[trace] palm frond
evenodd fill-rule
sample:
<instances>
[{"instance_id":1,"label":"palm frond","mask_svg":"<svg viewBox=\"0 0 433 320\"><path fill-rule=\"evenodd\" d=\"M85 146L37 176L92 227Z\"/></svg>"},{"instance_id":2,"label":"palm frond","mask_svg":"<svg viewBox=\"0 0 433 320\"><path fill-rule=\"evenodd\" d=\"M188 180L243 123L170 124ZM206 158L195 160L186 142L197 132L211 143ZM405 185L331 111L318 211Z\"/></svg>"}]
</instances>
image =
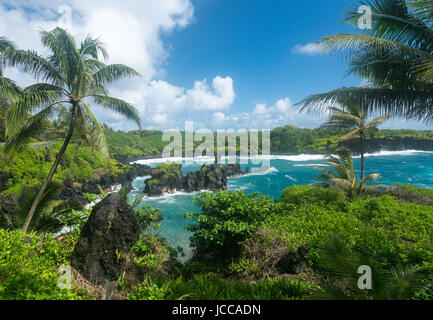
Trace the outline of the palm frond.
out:
<instances>
[{"instance_id":1,"label":"palm frond","mask_svg":"<svg viewBox=\"0 0 433 320\"><path fill-rule=\"evenodd\" d=\"M89 97L91 97L95 103L96 103L117 113L124 116L128 119L134 121L141 129L141 124L139 115L138 111L135 107L128 103L120 99L107 96L99 95L93 95Z\"/></svg>"},{"instance_id":2,"label":"palm frond","mask_svg":"<svg viewBox=\"0 0 433 320\"><path fill-rule=\"evenodd\" d=\"M0 53L2 53L6 51L8 49L15 49L16 47L15 43L7 38L3 36L0 36Z\"/></svg>"},{"instance_id":3,"label":"palm frond","mask_svg":"<svg viewBox=\"0 0 433 320\"><path fill-rule=\"evenodd\" d=\"M302 106L299 112L314 112L323 113L330 104L334 104L343 97L349 97L356 100L366 109L370 112L378 112L384 114L391 114L397 117L404 117L416 119L429 123L433 121L433 94L429 91L405 90L400 90L373 88L351 87L353 88L343 88L320 94L313 95L306 98L297 104Z\"/></svg>"},{"instance_id":4,"label":"palm frond","mask_svg":"<svg viewBox=\"0 0 433 320\"><path fill-rule=\"evenodd\" d=\"M388 298L396 300L407 300L412 298L416 292L422 289L425 285L424 281L433 274L433 269L428 267L408 266L396 266L391 271L390 283L388 291Z\"/></svg>"},{"instance_id":5,"label":"palm frond","mask_svg":"<svg viewBox=\"0 0 433 320\"><path fill-rule=\"evenodd\" d=\"M12 152L18 150L25 145L31 142L32 138L38 133L43 131L49 127L49 123L48 119L53 115L54 110L53 108L57 103L45 108L33 116L29 118L22 124L18 127L14 128L8 127L7 133L7 137L6 152Z\"/></svg>"},{"instance_id":6,"label":"palm frond","mask_svg":"<svg viewBox=\"0 0 433 320\"><path fill-rule=\"evenodd\" d=\"M39 90L41 91L30 92L21 96L19 100L9 106L8 110L7 119L8 135L14 135L22 126L22 125L33 112L39 108L44 107L50 106L54 104L58 104L63 95L63 91L51 90Z\"/></svg>"},{"instance_id":7,"label":"palm frond","mask_svg":"<svg viewBox=\"0 0 433 320\"><path fill-rule=\"evenodd\" d=\"M13 67L17 67L24 71L32 75L37 79L44 82L49 82L53 84L61 86L61 85L66 84L60 69L56 68L46 59L41 56L35 51L16 50L12 50L7 52L6 57L6 64Z\"/></svg>"},{"instance_id":8,"label":"palm frond","mask_svg":"<svg viewBox=\"0 0 433 320\"><path fill-rule=\"evenodd\" d=\"M92 36L88 35L85 40L81 43L80 48L80 53L83 58L87 58L87 56L97 60L99 57L99 53L102 55L105 60L109 60L109 56L106 50L104 43L97 38L92 38Z\"/></svg>"},{"instance_id":9,"label":"palm frond","mask_svg":"<svg viewBox=\"0 0 433 320\"><path fill-rule=\"evenodd\" d=\"M433 32L425 22L423 17L414 11L410 2L403 0L371 0L369 1L360 1L359 4L368 5L372 10L372 28L369 30L365 30L365 33L375 37L382 38L403 43L417 47L429 48L433 40ZM346 21L356 25L361 14L357 10L353 10L346 13Z\"/></svg>"},{"instance_id":10,"label":"palm frond","mask_svg":"<svg viewBox=\"0 0 433 320\"><path fill-rule=\"evenodd\" d=\"M82 122L81 123L83 131L85 132L87 137L90 142L94 142L98 150L105 160L108 161L109 155L108 147L104 131L99 122L96 118L88 104L83 101L80 105L80 113Z\"/></svg>"},{"instance_id":11,"label":"palm frond","mask_svg":"<svg viewBox=\"0 0 433 320\"><path fill-rule=\"evenodd\" d=\"M93 76L98 84L104 85L109 84L121 79L127 78L131 78L141 76L138 72L131 68L127 66L119 64L112 64L114 65L109 65L102 68L96 72Z\"/></svg>"},{"instance_id":12,"label":"palm frond","mask_svg":"<svg viewBox=\"0 0 433 320\"><path fill-rule=\"evenodd\" d=\"M400 42L375 37L366 35L342 34L332 36L324 37L321 42L321 45L332 53L341 52L345 52L347 58L362 53L367 47L370 52L375 52L382 55L384 51L389 53L396 54L407 57L409 59L418 60L416 59L433 60L433 54L420 49L415 48Z\"/></svg>"},{"instance_id":13,"label":"palm frond","mask_svg":"<svg viewBox=\"0 0 433 320\"><path fill-rule=\"evenodd\" d=\"M342 138L342 140L350 138L358 134L359 134L361 129L359 128L357 128L347 133L340 137L341 140Z\"/></svg>"}]
</instances>

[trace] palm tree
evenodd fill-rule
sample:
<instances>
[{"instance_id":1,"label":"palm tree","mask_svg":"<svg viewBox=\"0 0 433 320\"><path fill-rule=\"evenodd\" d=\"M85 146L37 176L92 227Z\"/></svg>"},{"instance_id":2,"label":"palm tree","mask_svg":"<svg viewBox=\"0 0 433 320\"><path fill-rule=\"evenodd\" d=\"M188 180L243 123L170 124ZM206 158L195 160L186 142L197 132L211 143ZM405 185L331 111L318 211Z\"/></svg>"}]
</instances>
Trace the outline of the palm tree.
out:
<instances>
[{"instance_id":1,"label":"palm tree","mask_svg":"<svg viewBox=\"0 0 433 320\"><path fill-rule=\"evenodd\" d=\"M340 105L342 107L329 107L327 111L332 112L327 122L322 125L323 128L332 128L352 130L340 138L345 139L358 135L360 138L361 156L361 179L363 179L365 175L365 148L366 134L378 131L378 127L391 117L387 114L373 119L374 120L369 121L367 114L362 110L361 106L357 102L352 100Z\"/></svg>"},{"instance_id":2,"label":"palm tree","mask_svg":"<svg viewBox=\"0 0 433 320\"><path fill-rule=\"evenodd\" d=\"M25 95L15 103L10 106L7 119L8 147L16 147L29 142L30 137L45 127L48 119L53 116L56 105L64 105L69 107L70 119L67 135L50 171L31 207L22 229L26 232L37 207L46 189L53 177L65 151L72 138L75 131L84 133L89 141L96 141L99 150L108 160L108 152L103 130L89 106L89 101L120 114L140 125L139 115L135 107L124 101L110 96L105 86L121 78L132 77L140 75L134 70L124 65L107 65L98 60L101 54L106 60L108 56L103 45L100 41L89 36L78 46L72 36L66 31L60 28L49 31L40 31L41 39L44 46L51 51L51 55L45 58L32 51L13 50L6 53L8 65L19 67L45 82L25 88Z\"/></svg>"},{"instance_id":3,"label":"palm tree","mask_svg":"<svg viewBox=\"0 0 433 320\"><path fill-rule=\"evenodd\" d=\"M320 94L309 96L298 104L303 104L303 109L314 110L322 110L330 104L334 104L342 98L350 98L359 102L364 110L374 111L395 116L415 119L429 123L433 123L433 9L432 0L371 0L369 1L358 1L356 8L360 5L369 5L373 10L372 23L372 28L360 34L340 34L323 38L319 45L333 53L341 51L345 53L349 63L348 73L362 77L370 85L362 87L343 88ZM361 15L356 9L346 13L345 21L356 25Z\"/></svg>"},{"instance_id":4,"label":"palm tree","mask_svg":"<svg viewBox=\"0 0 433 320\"><path fill-rule=\"evenodd\" d=\"M379 179L381 174L375 173L367 176L358 181L357 180L353 165L353 161L350 150L346 148L342 148L335 151L337 155L328 155L328 164L335 170L332 171L322 167L313 167L313 168L322 172L317 178L317 180L326 182L318 183L318 185L334 186L345 191L350 198L353 198L357 193L361 193L366 187L366 182Z\"/></svg>"},{"instance_id":5,"label":"palm tree","mask_svg":"<svg viewBox=\"0 0 433 320\"><path fill-rule=\"evenodd\" d=\"M319 285L321 289L315 290L310 298L318 300L320 299L331 300L409 300L414 298L417 292L428 288L428 280L433 273L433 269L428 267L421 267L414 265L399 265L388 268L379 263L377 260L353 251L349 246L346 240L341 236L336 234L332 234L326 243L320 248L319 255L319 267L325 276L321 280ZM368 290L361 290L358 286L359 277L358 268L364 265L369 266L372 270L372 289Z\"/></svg>"},{"instance_id":6,"label":"palm tree","mask_svg":"<svg viewBox=\"0 0 433 320\"><path fill-rule=\"evenodd\" d=\"M64 224L60 218L65 214L72 211L81 209L80 204L72 201L66 201L56 200L61 188L61 186L50 181L36 209L32 220L28 228L28 231L40 233L45 233L49 232L54 233L60 231ZM13 215L10 217L4 214L3 217L6 222L5 227L12 229L16 229L21 228L38 193L37 189L30 187L24 187L22 190L18 200L18 205Z\"/></svg>"},{"instance_id":7,"label":"palm tree","mask_svg":"<svg viewBox=\"0 0 433 320\"><path fill-rule=\"evenodd\" d=\"M11 101L17 98L21 92L21 89L16 85L14 81L3 76L3 71L2 66L4 63L4 53L7 51L14 50L15 46L13 42L4 37L0 37L0 131L0 139L5 139L6 135L6 131L5 120L7 112L7 108Z\"/></svg>"}]
</instances>

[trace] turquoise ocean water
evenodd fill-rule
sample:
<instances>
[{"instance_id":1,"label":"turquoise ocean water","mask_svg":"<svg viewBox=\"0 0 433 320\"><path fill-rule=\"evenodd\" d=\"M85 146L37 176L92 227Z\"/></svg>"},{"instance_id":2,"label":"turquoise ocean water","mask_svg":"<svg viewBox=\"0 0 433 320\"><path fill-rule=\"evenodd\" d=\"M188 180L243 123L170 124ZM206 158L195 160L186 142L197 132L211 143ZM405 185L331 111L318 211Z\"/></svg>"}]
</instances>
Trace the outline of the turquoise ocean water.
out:
<instances>
[{"instance_id":1,"label":"turquoise ocean water","mask_svg":"<svg viewBox=\"0 0 433 320\"><path fill-rule=\"evenodd\" d=\"M326 159L317 155L300 155L296 156L272 156L270 162L270 168L264 171L254 172L244 176L229 179L228 190L241 190L247 193L258 192L278 199L285 188L295 185L306 185L314 182L319 172L310 166L326 166ZM402 152L384 152L366 156L366 174L375 173L380 173L382 177L377 183L389 185L400 183L404 184L408 183L423 187L433 188L433 152L400 151ZM165 238L175 247L179 246L183 247L187 256L191 254L189 247L189 241L190 233L184 229L189 220L183 218L183 213L199 210L192 200L199 194L187 194L180 191L175 194L157 198L144 197L141 204L160 209L165 219L160 228L160 234ZM209 160L203 159L197 162L187 164L180 160L183 164L182 170L184 174L188 172L197 170L205 163L213 163ZM144 190L144 180L150 177L139 177L133 183L134 190L130 196L133 197ZM153 167L159 163L167 161L167 159L137 161L140 163L147 164ZM242 169L249 167L254 170L260 169L261 165L254 165L250 163L241 165ZM355 158L354 164L359 176L360 158Z\"/></svg>"}]
</instances>

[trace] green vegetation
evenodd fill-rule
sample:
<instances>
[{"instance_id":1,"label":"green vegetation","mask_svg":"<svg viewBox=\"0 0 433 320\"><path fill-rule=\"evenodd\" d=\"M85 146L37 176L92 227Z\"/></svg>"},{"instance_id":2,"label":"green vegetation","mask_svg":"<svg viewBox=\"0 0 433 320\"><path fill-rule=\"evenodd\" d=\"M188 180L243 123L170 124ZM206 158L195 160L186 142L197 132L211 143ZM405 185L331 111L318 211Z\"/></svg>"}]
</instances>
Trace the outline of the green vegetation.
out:
<instances>
[{"instance_id":1,"label":"green vegetation","mask_svg":"<svg viewBox=\"0 0 433 320\"><path fill-rule=\"evenodd\" d=\"M287 300L300 299L306 292L305 288L296 280L278 279L270 279L253 283L238 280L233 281L224 279L215 274L209 273L210 274L197 275L188 280L182 277L169 279L158 277L148 277L141 285L134 287L127 297L130 300L252 300Z\"/></svg>"},{"instance_id":2,"label":"green vegetation","mask_svg":"<svg viewBox=\"0 0 433 320\"><path fill-rule=\"evenodd\" d=\"M168 179L182 176L181 168L182 166L181 164L170 162L172 163L164 163L158 164L156 168L152 170L152 176L158 177L158 179Z\"/></svg>"},{"instance_id":3,"label":"green vegetation","mask_svg":"<svg viewBox=\"0 0 433 320\"><path fill-rule=\"evenodd\" d=\"M104 130L111 155L116 158L122 157L126 158L130 158L137 156L157 155L162 154L163 149L169 142L162 141L162 131L150 131L146 130L140 131L132 131L127 133L122 131L116 131L108 128Z\"/></svg>"},{"instance_id":4,"label":"green vegetation","mask_svg":"<svg viewBox=\"0 0 433 320\"><path fill-rule=\"evenodd\" d=\"M54 233L59 232L64 225L62 217L76 209L76 210L81 209L81 206L77 203L70 201L65 201L55 200L60 190L60 186L52 182L48 186L39 203L29 227L29 232L44 233ZM0 213L0 218L2 215L6 222L4 226L10 229L18 229L22 227L28 212L37 194L38 190L30 187L24 187L18 200L18 206L13 215L9 217L5 214Z\"/></svg>"},{"instance_id":5,"label":"green vegetation","mask_svg":"<svg viewBox=\"0 0 433 320\"><path fill-rule=\"evenodd\" d=\"M36 149L29 146L23 146L20 152L12 153L4 153L4 147L0 147L0 160L1 172L10 178L8 184L2 193L6 195L15 194L20 194L23 186L36 186L41 184L48 174L57 154L61 147L61 143L59 142L47 148ZM126 167L117 163L118 162L112 159L107 163L99 153L90 147L83 145L71 144L65 153L56 173L53 178L54 182L61 183L65 178L70 177L75 181L79 179L91 179L96 172L118 174L125 171Z\"/></svg>"},{"instance_id":6,"label":"green vegetation","mask_svg":"<svg viewBox=\"0 0 433 320\"><path fill-rule=\"evenodd\" d=\"M433 71L433 35L431 22L433 17L433 13L431 9L431 1L427 0L410 1L406 0L374 0L370 1L355 1L353 10L346 13L346 22L356 26L362 15L357 9L360 5L368 4L373 12L372 28L363 30L361 34L342 34L325 37L321 42L324 48L332 52L343 51L348 59L348 73L358 76L370 84L364 87L342 88L329 92L308 97L301 102L308 109L322 110L342 99L350 98L357 101L365 110L423 121L430 124L432 120L431 95Z\"/></svg>"},{"instance_id":7,"label":"green vegetation","mask_svg":"<svg viewBox=\"0 0 433 320\"><path fill-rule=\"evenodd\" d=\"M288 188L282 195L278 204L264 198L248 197L241 192L233 193L222 193L200 197L201 213L195 213L195 223L189 228L194 231L192 245L195 250L195 260L212 265L219 264L219 270L227 270L227 265L231 273L247 279L265 278L271 275L277 278L286 272L282 263L289 252L296 253L301 248L308 248L307 264L310 271L319 279L319 290L312 290L316 295L320 292L328 298L337 290L323 290L326 284L335 283L327 280L327 270L323 268L324 260L323 249L336 234L343 239L353 256L364 258L363 262L346 271L345 275L353 280L359 266L370 263L394 278L388 281L381 294L369 292L362 296L362 292L356 291L356 295L347 293L339 297L353 299L359 298L408 299L431 299L432 295L431 289L433 282L427 275L433 266L433 239L431 235L433 228L433 207L403 202L388 195L373 198L369 196L359 197L352 200L341 191L323 188L301 186ZM255 215L255 219L241 218L242 209L249 208L265 208L266 215L262 216L260 211ZM399 283L406 283L399 278L418 279L421 273L423 283L411 282L411 291L395 286ZM221 252L236 252L224 260L219 259ZM236 241L224 242L219 239L240 239ZM263 203L256 205L258 200L267 202L267 206ZM423 194L422 188L412 188ZM247 219L249 228L244 228ZM202 247L207 250L204 257ZM356 281L350 285L356 287ZM219 216L217 221L213 215Z\"/></svg>"},{"instance_id":8,"label":"green vegetation","mask_svg":"<svg viewBox=\"0 0 433 320\"><path fill-rule=\"evenodd\" d=\"M317 299L433 299L433 280L431 276L433 256L433 207L415 203L432 197L431 191L409 186L397 186L401 199L386 194L366 195L349 198L344 192L334 189L309 186L297 186L286 189L278 202L258 194L247 195L242 192L205 193L198 196L199 212L187 214L191 222L193 258L183 263L175 260L179 252L171 247L156 233L152 235L149 226L157 230L160 220L156 211L136 209L138 214L148 218L140 220L144 233L131 250L132 260L145 281L123 281L119 288L127 299L217 299ZM59 290L56 285L58 267L68 263L73 246L90 212L79 213L73 211L61 217L65 225L75 226L70 233L55 241L51 233L44 236L0 229L0 297L4 299L77 299L92 298L82 289L73 285L71 290ZM360 292L353 281L360 265L368 265L378 274L373 277L375 283L380 280L383 285L375 287L374 291ZM14 288L27 288L18 292ZM342 261L347 261L342 269Z\"/></svg>"},{"instance_id":9,"label":"green vegetation","mask_svg":"<svg viewBox=\"0 0 433 320\"><path fill-rule=\"evenodd\" d=\"M256 230L267 215L271 213L276 204L271 202L269 197L259 196L255 194L247 195L241 192L230 192L204 193L198 196L196 202L202 209L202 213L189 213L184 216L192 218L197 222L187 228L195 234L191 239L191 245L194 249L195 255L204 261L208 260L212 261L225 262L240 254L241 247L245 240Z\"/></svg>"},{"instance_id":10,"label":"green vegetation","mask_svg":"<svg viewBox=\"0 0 433 320\"><path fill-rule=\"evenodd\" d=\"M72 289L59 289L58 285L59 275L58 270L61 265L69 265L68 259L72 251L76 238L69 238L62 242L53 239L52 235L47 235L42 237L34 234L25 234L20 231L8 231L4 229L0 229L0 301L5 299L12 300L70 300L83 299L87 298L87 293L83 290L73 285Z\"/></svg>"},{"instance_id":11,"label":"green vegetation","mask_svg":"<svg viewBox=\"0 0 433 320\"><path fill-rule=\"evenodd\" d=\"M380 116L370 121L367 116L368 111L362 110L361 105L352 99L343 99L340 101L341 107L329 107L328 111L333 113L329 117L328 121L323 124L322 127L327 128L334 128L347 130L351 130L340 139L346 139L358 135L360 139L361 161L361 181L365 176L365 146L366 134L378 132L378 127L386 121L389 117L389 115Z\"/></svg>"},{"instance_id":12,"label":"green vegetation","mask_svg":"<svg viewBox=\"0 0 433 320\"><path fill-rule=\"evenodd\" d=\"M353 198L356 194L360 194L370 187L365 184L369 181L376 180L381 176L377 173L368 175L367 177L363 177L358 181L354 170L353 161L350 150L344 148L336 150L337 156L332 155L328 155L329 159L328 164L332 167L334 171L319 167L313 167L322 172L316 180L325 181L318 185L332 186L344 190L349 197Z\"/></svg>"},{"instance_id":13,"label":"green vegetation","mask_svg":"<svg viewBox=\"0 0 433 320\"><path fill-rule=\"evenodd\" d=\"M327 244L321 249L319 254L320 258L319 267L329 276L321 280L320 288L314 291L311 297L315 299L338 300L345 300L349 299L354 300L408 300L414 298L428 297L431 292L431 285L426 282L432 280L432 268L420 267L407 265L403 266L393 267L389 269L375 259L362 254L357 253L350 249L349 245L344 237L332 236ZM368 290L359 290L358 284L360 275L357 271L360 266L367 266L371 270L372 276L371 282L362 283L370 289Z\"/></svg>"},{"instance_id":14,"label":"green vegetation","mask_svg":"<svg viewBox=\"0 0 433 320\"><path fill-rule=\"evenodd\" d=\"M370 87L341 89L309 97L303 101L305 109L324 111L334 104L346 104L346 109L336 109L325 127L311 130L288 126L271 131L271 151L275 153L324 153L336 150L338 157L330 156L332 171L320 168L322 185L288 187L277 202L265 195L229 191L201 194L195 199L200 210L184 214L190 222L192 259L180 262L177 258L181 251L173 248L155 231L163 220L159 210L140 206L142 195L129 202L136 212L142 234L125 259L131 262L131 274L123 274L117 286L123 297L130 300L189 299L227 300L257 299L376 299L433 300L433 191L408 185L368 188L364 182L378 178L378 173L356 180L350 151L340 149L342 134L346 137L359 133L362 140L376 138L391 140L406 138L433 140L433 131L391 130L373 130L389 116L385 115L367 123L366 117L377 111L430 122L432 118L433 35L431 27L432 10L423 10L430 1L371 0L375 13L373 27L366 35L339 35L326 38L322 43L328 48L349 51L351 72L369 81ZM0 213L0 299L91 299L85 284L76 282L67 290L59 286L59 270L70 263L71 252L92 210L74 210L71 204L54 200L60 183L67 177L77 180L100 177L104 173L121 173L127 168L109 157L109 152L123 162L130 157L160 153L166 144L160 131L116 131L99 124L85 100L90 100L139 123L136 109L124 101L109 96L105 86L120 78L136 76L136 71L121 65L107 66L97 59L107 55L99 40L87 37L79 47L69 33L58 28L50 32L41 31L42 43L52 52L47 60L33 52L19 50L7 39L0 37L0 69L6 63L47 81L22 90L0 72L0 139L6 139L7 147L0 147L2 196L19 195L19 204L12 216ZM160 164L152 173L157 178L146 182L150 187L160 179L169 179L181 176L180 164ZM359 290L359 266L368 266L372 269L373 287L368 290ZM356 22L360 13L349 12L346 21ZM54 233L67 226L69 231L56 238ZM127 200L129 190L123 189L119 193ZM47 143L42 136L63 142ZM95 200L97 195L85 194L88 200Z\"/></svg>"},{"instance_id":15,"label":"green vegetation","mask_svg":"<svg viewBox=\"0 0 433 320\"><path fill-rule=\"evenodd\" d=\"M6 119L7 135L7 149L14 150L26 144L47 125L47 119L51 118L55 107L68 104L70 120L66 136L50 170L31 207L23 226L23 231L27 231L37 207L41 199L53 177L74 134L84 136L92 147L96 147L104 160L109 158L104 132L101 126L95 117L88 103L90 101L136 122L140 128L139 112L130 104L122 100L110 96L106 86L119 79L134 77L140 75L134 70L124 65L106 65L99 60L100 55L108 60L108 55L101 41L89 36L78 46L70 33L58 27L51 31L40 31L41 41L44 47L51 51L47 59L32 51L17 50L11 47L4 51L4 58L9 65L18 67L31 74L37 79L43 78L46 82L32 85L24 89L22 95L9 106Z\"/></svg>"}]
</instances>

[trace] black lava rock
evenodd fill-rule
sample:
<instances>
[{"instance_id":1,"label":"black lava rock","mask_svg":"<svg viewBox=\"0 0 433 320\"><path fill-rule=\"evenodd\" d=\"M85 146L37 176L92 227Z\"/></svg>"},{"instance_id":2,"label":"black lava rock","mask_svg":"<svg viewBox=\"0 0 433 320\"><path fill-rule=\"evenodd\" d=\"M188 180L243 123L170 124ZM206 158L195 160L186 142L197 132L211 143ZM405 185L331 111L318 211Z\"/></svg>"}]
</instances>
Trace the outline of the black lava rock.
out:
<instances>
[{"instance_id":1,"label":"black lava rock","mask_svg":"<svg viewBox=\"0 0 433 320\"><path fill-rule=\"evenodd\" d=\"M123 199L119 194L113 193L96 205L93 209L88 221L84 227L72 254L71 265L75 268L90 282L104 287L106 291L106 298L110 299L116 287L117 282L125 267L126 257L132 247L139 238L140 230L139 225L134 211Z\"/></svg>"}]
</instances>

